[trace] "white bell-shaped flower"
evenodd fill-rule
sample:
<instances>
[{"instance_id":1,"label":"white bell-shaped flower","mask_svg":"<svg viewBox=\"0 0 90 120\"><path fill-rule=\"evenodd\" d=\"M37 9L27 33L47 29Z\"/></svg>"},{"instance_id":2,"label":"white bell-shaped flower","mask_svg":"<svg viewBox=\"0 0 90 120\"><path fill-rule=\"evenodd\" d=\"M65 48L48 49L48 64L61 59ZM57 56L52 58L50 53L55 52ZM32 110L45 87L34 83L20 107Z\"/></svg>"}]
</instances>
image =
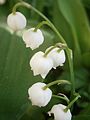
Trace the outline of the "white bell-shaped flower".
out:
<instances>
[{"instance_id":1,"label":"white bell-shaped flower","mask_svg":"<svg viewBox=\"0 0 90 120\"><path fill-rule=\"evenodd\" d=\"M7 23L10 28L14 31L16 31L24 29L26 26L27 21L26 20L25 16L21 13L20 12L16 12L15 14L12 13L8 15L7 19Z\"/></svg>"},{"instance_id":2,"label":"white bell-shaped flower","mask_svg":"<svg viewBox=\"0 0 90 120\"><path fill-rule=\"evenodd\" d=\"M7 0L0 0L0 5L3 5L6 1Z\"/></svg>"},{"instance_id":3,"label":"white bell-shaped flower","mask_svg":"<svg viewBox=\"0 0 90 120\"><path fill-rule=\"evenodd\" d=\"M51 58L53 61L53 68L56 69L56 67L61 66L63 66L64 61L65 63L65 59L66 59L64 50L59 51L60 48L57 47L55 48L49 52L47 56ZM46 52L47 51L52 47L54 46L52 46L48 48L47 48Z\"/></svg>"},{"instance_id":4,"label":"white bell-shaped flower","mask_svg":"<svg viewBox=\"0 0 90 120\"><path fill-rule=\"evenodd\" d=\"M47 85L44 83L39 82L34 84L28 89L29 98L31 101L33 106L34 105L41 107L42 106L43 107L47 105L51 99L52 95L52 91L48 88L44 90L43 89L44 85L45 86Z\"/></svg>"},{"instance_id":5,"label":"white bell-shaped flower","mask_svg":"<svg viewBox=\"0 0 90 120\"><path fill-rule=\"evenodd\" d=\"M24 32L23 36L23 40L25 43L27 48L28 47L29 47L33 50L37 48L43 43L44 39L44 37L41 30L39 29L36 30L38 31L34 31L35 28L30 28L32 29L28 29L28 30Z\"/></svg>"},{"instance_id":6,"label":"white bell-shaped flower","mask_svg":"<svg viewBox=\"0 0 90 120\"><path fill-rule=\"evenodd\" d=\"M36 53L35 53L33 57L31 58L30 62L31 70L33 70L34 76L39 75L39 74L43 77L41 78L45 78L48 73L52 68L53 67L53 63L52 59L48 58L49 57L44 57L44 53L40 51Z\"/></svg>"},{"instance_id":7,"label":"white bell-shaped flower","mask_svg":"<svg viewBox=\"0 0 90 120\"><path fill-rule=\"evenodd\" d=\"M69 108L67 112L66 112L63 110L67 107L66 106L61 104L56 104L58 105L54 105L51 110L52 111L48 112L51 117L51 114L54 114L54 120L71 120L72 116L70 111Z\"/></svg>"}]
</instances>

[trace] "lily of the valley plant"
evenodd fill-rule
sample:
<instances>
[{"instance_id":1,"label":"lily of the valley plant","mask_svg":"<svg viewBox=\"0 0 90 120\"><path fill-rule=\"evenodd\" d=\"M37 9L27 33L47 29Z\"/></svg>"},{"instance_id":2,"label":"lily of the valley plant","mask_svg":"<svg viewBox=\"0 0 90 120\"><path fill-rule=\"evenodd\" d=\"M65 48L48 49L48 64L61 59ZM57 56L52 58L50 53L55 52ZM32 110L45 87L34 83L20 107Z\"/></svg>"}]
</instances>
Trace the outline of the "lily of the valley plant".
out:
<instances>
[{"instance_id":1,"label":"lily of the valley plant","mask_svg":"<svg viewBox=\"0 0 90 120\"><path fill-rule=\"evenodd\" d=\"M31 9L33 10L42 17L45 21L43 21L33 28L30 28L23 33L22 38L26 46L26 47L30 47L33 50L37 48L42 44L43 44L44 38L44 36L41 30L40 29L44 24L48 25L56 34L57 35L59 40L60 40L60 43L56 43L55 45L51 46L44 51L46 52L39 51L33 55L31 59L30 60L30 67L33 72L33 76L42 75L40 76L44 79L50 71L52 68L57 69L58 66L63 67L66 60L68 61L69 65L70 73L70 77L71 81L65 80L56 80L50 83L46 84L45 84L43 79L43 82L38 82L32 85L28 90L29 100L31 101L32 105L35 105L39 107L45 107L50 101L53 95L53 93L51 89L49 88L53 85L57 84L69 84L71 87L71 97L69 98L74 98L69 100L65 95L61 97L57 95L54 95L54 97L58 97L61 99L65 100L67 103L67 105L59 104L54 105L49 112L48 111L49 116L53 114L54 116L54 120L71 120L72 116L70 110L71 107L74 103L80 96L80 95L75 93L74 75L73 66L73 59L72 52L69 48L67 44L64 39L58 31L56 27L52 24L52 22L39 11L35 8L29 4L25 2L18 2L13 8L12 13L9 14L7 18L7 22L8 26L15 32L24 29L26 26L27 21L25 17L22 13L18 12L17 9L19 6L23 6L29 9ZM66 56L67 54L67 58Z\"/></svg>"}]
</instances>

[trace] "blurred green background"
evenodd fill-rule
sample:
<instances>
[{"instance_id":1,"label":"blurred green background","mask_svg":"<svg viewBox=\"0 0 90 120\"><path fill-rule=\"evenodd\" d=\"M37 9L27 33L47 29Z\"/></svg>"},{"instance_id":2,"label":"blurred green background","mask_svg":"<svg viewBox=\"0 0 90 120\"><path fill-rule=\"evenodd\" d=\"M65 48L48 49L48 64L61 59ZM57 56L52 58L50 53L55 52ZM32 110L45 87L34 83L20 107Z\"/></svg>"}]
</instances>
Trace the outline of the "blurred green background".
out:
<instances>
[{"instance_id":1,"label":"blurred green background","mask_svg":"<svg viewBox=\"0 0 90 120\"><path fill-rule=\"evenodd\" d=\"M8 28L7 23L6 24L8 14L10 14L12 10L12 7L20 0L6 0L6 2L4 5L0 5L0 120L53 120L53 118L49 118L47 114L45 113L47 112L51 109L52 105L53 105L60 102L60 100L53 98L52 99L49 105L44 108L41 109L37 107L32 107L30 102L28 99L27 89L34 83L38 81L42 81L42 78L39 76L34 77L32 72L30 69L29 62L32 55L36 52L40 50L45 52L45 49L51 45L53 45L57 42L59 42L59 41L58 37L54 34L52 30L46 26L43 26L42 29L45 39L44 43L37 49L33 51L32 52L30 48L26 49L20 33L16 34L12 34L12 31ZM54 24L62 35L66 41L69 47L73 50L74 56L74 67L75 77L76 91L79 92L82 97L76 102L72 111L73 116L73 120L90 120L90 0L24 0L32 5L46 15ZM54 80L62 78L63 79L69 79L69 73L68 62L66 62L64 68L57 68L57 70L51 70L45 81L47 83ZM21 7L17 10L22 12L26 17L28 22L27 24L27 28L33 27L37 25L40 21L44 20L43 19L33 11L22 7ZM66 86L62 87L64 86L59 87L55 86L53 88L53 92L55 93L62 92L69 96L70 90L71 89Z\"/></svg>"}]
</instances>

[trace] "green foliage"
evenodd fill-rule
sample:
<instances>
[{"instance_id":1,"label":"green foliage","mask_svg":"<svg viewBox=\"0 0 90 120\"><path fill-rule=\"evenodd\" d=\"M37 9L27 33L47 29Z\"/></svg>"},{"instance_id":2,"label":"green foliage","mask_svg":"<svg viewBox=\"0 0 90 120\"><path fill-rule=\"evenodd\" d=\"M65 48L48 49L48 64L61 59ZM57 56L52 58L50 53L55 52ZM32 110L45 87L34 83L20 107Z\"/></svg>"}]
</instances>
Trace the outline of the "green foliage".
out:
<instances>
[{"instance_id":1,"label":"green foliage","mask_svg":"<svg viewBox=\"0 0 90 120\"><path fill-rule=\"evenodd\" d=\"M81 120L79 119L85 120L89 120L90 118L90 104L88 104L88 108L87 106L79 115L73 117L73 120Z\"/></svg>"},{"instance_id":2,"label":"green foliage","mask_svg":"<svg viewBox=\"0 0 90 120\"><path fill-rule=\"evenodd\" d=\"M82 0L83 3L85 7L90 8L90 0Z\"/></svg>"},{"instance_id":3,"label":"green foliage","mask_svg":"<svg viewBox=\"0 0 90 120\"><path fill-rule=\"evenodd\" d=\"M81 3L79 2L81 1L76 0L73 5L73 0L67 0L69 1L65 0L57 0L57 2L53 5L55 6L54 11L54 22L57 27L61 32L63 36L69 45L71 49L72 48L74 52L74 60L75 58L74 63L75 61L77 65L79 60L80 62L80 55L88 51L90 51L90 30L89 25L86 14L85 13L84 9ZM77 62L76 60L77 58Z\"/></svg>"},{"instance_id":4,"label":"green foliage","mask_svg":"<svg viewBox=\"0 0 90 120\"><path fill-rule=\"evenodd\" d=\"M37 50L31 51L30 49L26 49L25 45L21 37L16 34L12 34L5 28L7 27L6 22L6 18L9 13L10 13L12 8L14 4L18 2L20 0L7 0L6 4L1 6L0 7L0 120L37 120L35 119L44 120L53 120L53 118L48 116L47 113L51 108L54 104L61 102L60 100L52 98L51 103L50 101L49 105L44 108L32 107L31 103L29 102L28 97L27 91L30 86L34 83L38 81L42 81L41 77L40 76L34 77L31 70L30 71L29 62L31 57L35 52L40 50L45 51L45 49L51 45L52 45L58 41L58 39L56 35L47 27L43 27L43 32L45 37L45 41L43 45L38 48ZM44 0L24 0L26 1L34 6L39 10L45 14L53 22L64 38L74 53L74 65L76 89L76 91L80 93L81 95L81 99L79 99L75 105L73 111L72 109L73 116L74 114L73 120L78 120L80 119L85 120L89 120L90 118L90 79L89 81L90 75L89 76L90 66L90 28L89 23L90 21L83 6L83 5L90 10L90 0L81 0L83 1L77 0L48 0L48 2ZM45 81L47 83L56 79L60 78L65 79L69 79L69 69L67 68L68 64L66 63L63 69L62 68L58 68L55 70L50 71L50 72L48 76ZM21 7L21 8L17 9L23 12L26 16L28 20L28 25L27 27L36 25L38 22L42 20L42 18L32 11L26 9ZM70 88L68 86L64 86L64 90L62 90L62 86L60 87L54 86L53 88L54 93L56 93L56 91L65 93L68 97L68 93L70 92ZM3 24L3 28L1 27Z\"/></svg>"},{"instance_id":5,"label":"green foliage","mask_svg":"<svg viewBox=\"0 0 90 120\"><path fill-rule=\"evenodd\" d=\"M42 81L43 80L39 77L33 77L33 75L30 69L29 65L29 61L31 57L31 56L35 53L30 50L25 48L24 41L23 43L22 38L15 36L17 35L12 35L5 30L1 28L0 31L0 38L3 38L1 39L0 40L0 60L0 109L0 117L2 114L4 118L2 119L7 119L7 116L6 117L7 113L9 117L8 118L10 120L9 116L10 117L12 118L10 119L14 119L16 115L20 109L23 105L24 104L28 101L28 97L27 92L28 88L34 83L38 81ZM41 46L41 48L39 48L44 50L46 47L46 46L50 46L52 37L51 38L50 40L50 35L49 35L46 33L45 32L46 39L44 44L46 45L44 46ZM49 37L49 41L47 40ZM5 36L4 34L5 32Z\"/></svg>"}]
</instances>

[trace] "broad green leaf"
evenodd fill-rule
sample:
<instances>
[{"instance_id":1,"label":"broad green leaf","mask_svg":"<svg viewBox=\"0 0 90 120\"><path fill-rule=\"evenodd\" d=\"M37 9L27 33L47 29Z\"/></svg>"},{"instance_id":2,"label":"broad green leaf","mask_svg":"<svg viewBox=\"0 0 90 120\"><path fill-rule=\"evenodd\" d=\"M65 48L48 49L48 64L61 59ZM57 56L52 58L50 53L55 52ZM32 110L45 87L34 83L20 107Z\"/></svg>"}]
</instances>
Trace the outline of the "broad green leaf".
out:
<instances>
[{"instance_id":1,"label":"broad green leaf","mask_svg":"<svg viewBox=\"0 0 90 120\"><path fill-rule=\"evenodd\" d=\"M67 0L69 1L65 0L57 0L59 10L62 14L70 26L74 37L75 38L71 40L73 41L74 39L75 43L76 51L77 49L80 54L80 51L83 52L89 51L90 49L90 30L89 25L85 11L80 1L78 0L72 1L74 0ZM60 17L59 15L58 17ZM69 39L68 40L69 42Z\"/></svg>"},{"instance_id":2,"label":"broad green leaf","mask_svg":"<svg viewBox=\"0 0 90 120\"><path fill-rule=\"evenodd\" d=\"M42 46L38 49L34 51L33 52L30 48L26 49L25 45L21 37L18 37L15 35L14 34L12 35L6 30L2 28L0 28L0 119L3 120L12 120L16 119L16 116L20 110L21 106L27 102L28 100L28 95L27 91L30 86L34 83L40 81L42 81L42 78L39 76L34 77L29 65L29 62L32 55L36 52L40 50L42 50L43 51L53 43L51 39L54 38L51 36L50 38L50 34L46 32L43 32L45 36L45 40Z\"/></svg>"},{"instance_id":3,"label":"broad green leaf","mask_svg":"<svg viewBox=\"0 0 90 120\"><path fill-rule=\"evenodd\" d=\"M36 106L31 106L31 104L21 117L16 120L36 120L38 118L40 120L45 120L44 114L42 113L41 108Z\"/></svg>"},{"instance_id":4,"label":"broad green leaf","mask_svg":"<svg viewBox=\"0 0 90 120\"><path fill-rule=\"evenodd\" d=\"M48 114L48 113L51 109L53 106L53 105L57 104L62 103L62 100L57 98L53 97L47 106L43 107L41 107L41 108L36 106L32 106L31 103L28 103L22 107L22 109L18 115L17 116L17 120L37 120L35 119L39 118L39 120L45 120L50 118L51 119Z\"/></svg>"},{"instance_id":5,"label":"broad green leaf","mask_svg":"<svg viewBox=\"0 0 90 120\"><path fill-rule=\"evenodd\" d=\"M82 62L86 68L90 68L90 52L88 52L82 55Z\"/></svg>"},{"instance_id":6,"label":"broad green leaf","mask_svg":"<svg viewBox=\"0 0 90 120\"><path fill-rule=\"evenodd\" d=\"M43 12L44 4L45 2L42 0L33 0L31 4L40 11ZM34 19L39 20L40 16L32 10L31 13L31 14L32 19L36 20Z\"/></svg>"},{"instance_id":7,"label":"broad green leaf","mask_svg":"<svg viewBox=\"0 0 90 120\"><path fill-rule=\"evenodd\" d=\"M66 41L69 47L73 50L74 54L74 59L75 59L78 59L76 60L79 61L80 57L79 56L80 52L80 48L78 43L77 42L77 37L75 31L74 29L73 31L73 29L64 16L62 12L59 7L58 2L57 0L54 4L54 11L53 9L54 12L53 17L53 21L55 25L62 35ZM76 62L77 61L75 60L76 63L77 65L78 62Z\"/></svg>"},{"instance_id":8,"label":"broad green leaf","mask_svg":"<svg viewBox=\"0 0 90 120\"><path fill-rule=\"evenodd\" d=\"M73 49L74 47L73 35L71 30L70 26L64 17L59 9L59 6L57 1L52 5L54 6L53 9L53 21L55 25L62 35L66 41L69 47ZM57 39L58 39L58 38L57 37Z\"/></svg>"}]
</instances>

